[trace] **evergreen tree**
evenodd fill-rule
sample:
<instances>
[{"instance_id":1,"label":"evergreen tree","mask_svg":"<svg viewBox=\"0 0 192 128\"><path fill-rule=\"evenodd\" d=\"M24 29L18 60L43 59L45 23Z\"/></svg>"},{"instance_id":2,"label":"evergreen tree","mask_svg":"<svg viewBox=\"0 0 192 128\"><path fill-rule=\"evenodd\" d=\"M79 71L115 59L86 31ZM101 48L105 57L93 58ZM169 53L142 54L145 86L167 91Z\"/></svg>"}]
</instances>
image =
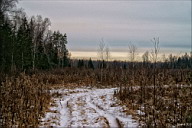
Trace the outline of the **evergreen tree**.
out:
<instances>
[{"instance_id":1,"label":"evergreen tree","mask_svg":"<svg viewBox=\"0 0 192 128\"><path fill-rule=\"evenodd\" d=\"M58 31L53 33L47 34L49 31L50 22L48 18L43 19L42 16L32 17L29 22L23 12L15 14L17 18L5 14L9 11L14 7L17 0L1 0L0 3L0 65L1 71L9 71L14 68L21 71L28 69L46 69L56 67L64 67L69 66L69 56L68 51L66 47L67 41L67 35L63 34Z\"/></svg>"},{"instance_id":2,"label":"evergreen tree","mask_svg":"<svg viewBox=\"0 0 192 128\"><path fill-rule=\"evenodd\" d=\"M79 68L83 68L85 66L84 61L85 60L78 60L77 68L78 67Z\"/></svg>"},{"instance_id":3,"label":"evergreen tree","mask_svg":"<svg viewBox=\"0 0 192 128\"><path fill-rule=\"evenodd\" d=\"M10 55L12 48L12 38L13 34L12 31L12 27L9 22L7 18L4 22L3 20L4 23L1 25L0 32L0 40L1 44L0 49L0 55L1 59L0 61L1 65L1 69L4 71L8 71L11 67L11 53Z\"/></svg>"},{"instance_id":4,"label":"evergreen tree","mask_svg":"<svg viewBox=\"0 0 192 128\"><path fill-rule=\"evenodd\" d=\"M92 61L91 58L90 58L88 62L88 68L94 69L94 66Z\"/></svg>"},{"instance_id":5,"label":"evergreen tree","mask_svg":"<svg viewBox=\"0 0 192 128\"><path fill-rule=\"evenodd\" d=\"M65 66L69 66L69 61L68 54L68 50L66 48L67 41L67 37L66 32L62 37L62 47L63 57L63 61L62 66L67 67Z\"/></svg>"},{"instance_id":6,"label":"evergreen tree","mask_svg":"<svg viewBox=\"0 0 192 128\"><path fill-rule=\"evenodd\" d=\"M17 41L15 51L15 61L18 68L18 69L22 69L22 70L31 68L32 66L32 39L30 35L30 30L28 22L25 16L22 20L22 23L18 31L17 37Z\"/></svg>"}]
</instances>

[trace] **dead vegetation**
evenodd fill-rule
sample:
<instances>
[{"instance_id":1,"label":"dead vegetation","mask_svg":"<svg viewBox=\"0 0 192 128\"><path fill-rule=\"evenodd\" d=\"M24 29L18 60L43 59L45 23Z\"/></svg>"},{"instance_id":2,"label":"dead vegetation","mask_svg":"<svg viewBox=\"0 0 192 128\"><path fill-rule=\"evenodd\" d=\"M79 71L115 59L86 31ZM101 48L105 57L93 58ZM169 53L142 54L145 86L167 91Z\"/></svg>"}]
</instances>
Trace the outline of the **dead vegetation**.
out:
<instances>
[{"instance_id":1,"label":"dead vegetation","mask_svg":"<svg viewBox=\"0 0 192 128\"><path fill-rule=\"evenodd\" d=\"M49 91L47 88L46 84L41 81L36 75L29 76L24 74L21 74L18 76L5 77L5 78L1 84L0 88L1 90L0 95L1 107L0 111L1 115L0 123L1 125L0 127L37 127L39 123L39 119L44 115L45 110L49 107L50 97Z\"/></svg>"},{"instance_id":2,"label":"dead vegetation","mask_svg":"<svg viewBox=\"0 0 192 128\"><path fill-rule=\"evenodd\" d=\"M192 101L192 86L188 86L191 84L191 70L187 69L162 69L158 68L154 71L149 67L139 67L142 65L135 65L134 68L128 67L130 68L108 68L102 69L102 75L99 69L71 68L58 69L47 71L41 71L34 73L36 74L30 73L10 76L8 77L2 76L1 79L0 93L1 107L1 116L0 122L2 127L16 126L21 127L31 126L32 127L37 127L40 123L40 119L48 109L51 104L51 97L60 97L62 94L57 93L50 94L49 90L53 88L61 88L59 87L72 88L86 86L104 88L109 87L119 87L119 90L114 92L115 96L118 97L127 108L129 114L135 115L135 120L137 117L144 126L161 126L163 127L187 125L192 122L192 109L191 111ZM145 114L136 115L136 110L140 110ZM155 89L154 86L154 78L155 80Z\"/></svg>"},{"instance_id":3,"label":"dead vegetation","mask_svg":"<svg viewBox=\"0 0 192 128\"><path fill-rule=\"evenodd\" d=\"M132 76L132 79L126 81L127 84L121 85L119 89L114 92L115 96L119 98L122 102L122 104L125 104L129 109L133 111L132 115L136 115L142 125L148 127L167 127L180 126L187 127L191 126L192 122L192 88L191 81L192 79L190 70L184 70L162 69L158 69L154 72L149 69L141 69L139 70L129 70L136 76Z\"/></svg>"}]
</instances>

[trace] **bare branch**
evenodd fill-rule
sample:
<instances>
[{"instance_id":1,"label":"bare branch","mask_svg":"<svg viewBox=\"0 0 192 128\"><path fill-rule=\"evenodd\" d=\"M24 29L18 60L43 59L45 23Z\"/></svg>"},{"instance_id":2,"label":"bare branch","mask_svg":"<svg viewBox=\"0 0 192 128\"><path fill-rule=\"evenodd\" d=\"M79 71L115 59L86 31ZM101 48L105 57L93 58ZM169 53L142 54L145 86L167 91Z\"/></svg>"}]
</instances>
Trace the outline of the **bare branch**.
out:
<instances>
[{"instance_id":1,"label":"bare branch","mask_svg":"<svg viewBox=\"0 0 192 128\"><path fill-rule=\"evenodd\" d=\"M137 48L134 44L130 43L129 43L128 47L129 57L130 57L130 61L133 62L135 61L136 52Z\"/></svg>"},{"instance_id":2,"label":"bare branch","mask_svg":"<svg viewBox=\"0 0 192 128\"><path fill-rule=\"evenodd\" d=\"M157 61L158 54L160 50L159 43L159 37L155 38L154 38L150 41L153 43L154 49L152 49L151 55L152 61L156 63Z\"/></svg>"},{"instance_id":3,"label":"bare branch","mask_svg":"<svg viewBox=\"0 0 192 128\"><path fill-rule=\"evenodd\" d=\"M110 57L110 50L108 46L107 45L105 51L106 57L106 61L109 61Z\"/></svg>"},{"instance_id":4,"label":"bare branch","mask_svg":"<svg viewBox=\"0 0 192 128\"><path fill-rule=\"evenodd\" d=\"M98 54L100 59L103 60L104 60L104 55L105 47L105 43L103 39L101 39L98 50Z\"/></svg>"}]
</instances>

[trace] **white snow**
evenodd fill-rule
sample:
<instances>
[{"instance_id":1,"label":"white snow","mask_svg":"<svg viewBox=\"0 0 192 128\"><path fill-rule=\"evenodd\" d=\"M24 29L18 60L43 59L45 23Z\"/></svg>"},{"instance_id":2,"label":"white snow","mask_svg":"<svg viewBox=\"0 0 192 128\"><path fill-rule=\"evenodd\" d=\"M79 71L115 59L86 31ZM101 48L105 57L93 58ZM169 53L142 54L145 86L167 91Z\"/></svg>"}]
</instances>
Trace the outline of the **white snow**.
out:
<instances>
[{"instance_id":1,"label":"white snow","mask_svg":"<svg viewBox=\"0 0 192 128\"><path fill-rule=\"evenodd\" d=\"M133 119L131 115L126 115L123 111L124 106L120 106L117 102L117 99L113 97L113 93L116 88L103 89L77 88L75 89L63 89L53 90L52 93L57 92L62 94L62 96L57 98L53 98L54 102L55 100L55 105L50 108L51 111L46 113L45 117L42 120L42 127L44 126L69 127L137 127L139 126L138 122Z\"/></svg>"}]
</instances>

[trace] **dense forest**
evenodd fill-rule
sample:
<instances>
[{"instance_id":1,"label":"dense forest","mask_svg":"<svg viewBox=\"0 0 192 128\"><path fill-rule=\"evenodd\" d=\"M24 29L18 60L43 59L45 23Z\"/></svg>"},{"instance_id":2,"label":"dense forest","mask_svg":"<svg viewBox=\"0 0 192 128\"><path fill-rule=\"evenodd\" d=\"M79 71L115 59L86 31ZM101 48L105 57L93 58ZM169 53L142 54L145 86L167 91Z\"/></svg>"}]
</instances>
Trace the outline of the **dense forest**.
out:
<instances>
[{"instance_id":1,"label":"dense forest","mask_svg":"<svg viewBox=\"0 0 192 128\"><path fill-rule=\"evenodd\" d=\"M51 32L50 27L51 23L48 18L43 18L40 15L31 17L29 19L23 10L16 7L17 0L1 0L0 3L0 102L1 100L0 109L0 127L15 127L13 126L22 127L31 126L36 127L39 123L39 118L43 113L44 108L48 105L50 100L50 96L49 92L46 88L47 83L40 79L39 80L37 75L29 76L24 73L34 72L40 70L50 69L57 68L63 68L69 65L68 51L66 47L67 41L67 35L63 34L58 31ZM21 72L25 72L21 74Z\"/></svg>"},{"instance_id":2,"label":"dense forest","mask_svg":"<svg viewBox=\"0 0 192 128\"><path fill-rule=\"evenodd\" d=\"M64 67L68 66L68 51L66 47L67 41L67 35L63 34L58 31L51 32L50 27L51 23L48 18L43 18L39 15L35 17L27 18L27 15L23 11L19 10L13 10L12 7L14 7L16 1L6 1L2 0L1 3L1 10L0 14L1 18L1 26L0 33L1 34L0 41L0 64L2 72L17 71L22 71L31 69L35 70L36 69L49 69L59 67Z\"/></svg>"},{"instance_id":3,"label":"dense forest","mask_svg":"<svg viewBox=\"0 0 192 128\"><path fill-rule=\"evenodd\" d=\"M67 34L59 31L54 31L50 30L51 21L47 18L43 18L41 15L29 17L20 9L16 8L17 0L1 0L0 3L0 102L0 127L38 127L41 123L40 119L45 116L46 112L50 106L51 99L55 94L49 93L53 87L68 86L88 86L100 88L114 87L118 88L114 92L114 96L118 99L132 111L139 110L145 113L144 115L135 115L143 126L152 127L168 127L179 126L184 127L191 126L192 120L192 67L192 55L186 53L181 56L175 56L170 54L168 58L164 57L162 62L158 60L159 48L159 38L154 38L153 42L154 48L150 54L147 50L142 57L142 61L136 61L135 56L135 46L131 44L128 51L129 55L129 61L109 61L109 50L104 51L102 45L99 50L100 55L98 60L71 59L67 47Z\"/></svg>"}]
</instances>

